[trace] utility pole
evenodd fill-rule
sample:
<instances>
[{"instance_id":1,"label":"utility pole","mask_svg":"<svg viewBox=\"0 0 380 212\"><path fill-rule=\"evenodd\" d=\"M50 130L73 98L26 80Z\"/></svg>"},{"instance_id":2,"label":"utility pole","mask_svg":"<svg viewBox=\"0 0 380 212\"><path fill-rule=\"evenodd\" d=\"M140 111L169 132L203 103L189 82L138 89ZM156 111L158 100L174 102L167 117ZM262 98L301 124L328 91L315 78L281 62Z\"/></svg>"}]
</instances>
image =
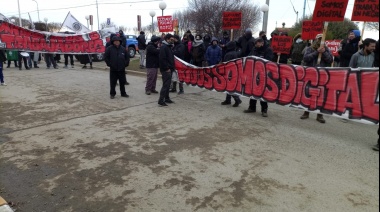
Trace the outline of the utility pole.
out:
<instances>
[{"instance_id":1,"label":"utility pole","mask_svg":"<svg viewBox=\"0 0 380 212\"><path fill-rule=\"evenodd\" d=\"M269 9L266 13L265 11L264 18L264 31L267 31L268 21L269 13ZM269 8L270 4L269 6L270 0L266 0L266 4L267 4Z\"/></svg>"},{"instance_id":2,"label":"utility pole","mask_svg":"<svg viewBox=\"0 0 380 212\"><path fill-rule=\"evenodd\" d=\"M303 21L305 18L305 14L306 4L306 0L304 0L303 14Z\"/></svg>"},{"instance_id":3,"label":"utility pole","mask_svg":"<svg viewBox=\"0 0 380 212\"><path fill-rule=\"evenodd\" d=\"M98 0L96 0L97 16L98 28L98 30L100 30L99 19L98 5Z\"/></svg>"},{"instance_id":4,"label":"utility pole","mask_svg":"<svg viewBox=\"0 0 380 212\"><path fill-rule=\"evenodd\" d=\"M19 0L18 1L18 6L19 20L19 26L22 27L21 15L20 11L20 7ZM20 67L21 67L21 66L20 65Z\"/></svg>"}]
</instances>

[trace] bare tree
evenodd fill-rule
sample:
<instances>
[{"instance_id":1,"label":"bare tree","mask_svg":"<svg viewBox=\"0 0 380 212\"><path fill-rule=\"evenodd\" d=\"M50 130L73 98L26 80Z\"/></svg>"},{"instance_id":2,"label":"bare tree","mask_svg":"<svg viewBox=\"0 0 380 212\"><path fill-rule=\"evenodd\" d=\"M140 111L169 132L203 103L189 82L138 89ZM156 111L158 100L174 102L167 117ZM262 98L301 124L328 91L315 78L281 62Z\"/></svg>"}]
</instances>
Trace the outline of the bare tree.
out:
<instances>
[{"instance_id":1,"label":"bare tree","mask_svg":"<svg viewBox=\"0 0 380 212\"><path fill-rule=\"evenodd\" d=\"M379 31L379 22L367 22L366 25L366 29L373 31Z\"/></svg>"},{"instance_id":2,"label":"bare tree","mask_svg":"<svg viewBox=\"0 0 380 212\"><path fill-rule=\"evenodd\" d=\"M245 28L250 28L254 31L256 30L257 26L260 22L262 13L258 5L252 4L250 0L188 0L189 4L188 9L183 13L187 16L182 16L184 19L187 18L189 22L188 27L194 27L195 33L206 33L211 34L215 36L220 36L222 33L222 13L225 11L242 11L242 25L241 29L236 32L239 35L241 35ZM186 23L187 20L181 20L180 23Z\"/></svg>"},{"instance_id":3,"label":"bare tree","mask_svg":"<svg viewBox=\"0 0 380 212\"><path fill-rule=\"evenodd\" d=\"M119 30L123 30L121 31L125 32L129 29L128 28L122 25L123 26L119 26Z\"/></svg>"}]
</instances>

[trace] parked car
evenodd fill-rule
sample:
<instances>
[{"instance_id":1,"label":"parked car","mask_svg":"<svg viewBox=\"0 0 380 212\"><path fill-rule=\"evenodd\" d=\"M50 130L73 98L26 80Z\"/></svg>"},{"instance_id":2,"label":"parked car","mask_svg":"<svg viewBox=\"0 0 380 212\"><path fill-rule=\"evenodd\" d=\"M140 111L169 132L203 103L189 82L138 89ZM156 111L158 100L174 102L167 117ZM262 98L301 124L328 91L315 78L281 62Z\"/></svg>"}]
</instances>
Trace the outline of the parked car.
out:
<instances>
[{"instance_id":1,"label":"parked car","mask_svg":"<svg viewBox=\"0 0 380 212\"><path fill-rule=\"evenodd\" d=\"M137 36L133 35L125 35L127 40L126 45L127 48L131 58L135 57L136 53L138 50L138 45Z\"/></svg>"}]
</instances>

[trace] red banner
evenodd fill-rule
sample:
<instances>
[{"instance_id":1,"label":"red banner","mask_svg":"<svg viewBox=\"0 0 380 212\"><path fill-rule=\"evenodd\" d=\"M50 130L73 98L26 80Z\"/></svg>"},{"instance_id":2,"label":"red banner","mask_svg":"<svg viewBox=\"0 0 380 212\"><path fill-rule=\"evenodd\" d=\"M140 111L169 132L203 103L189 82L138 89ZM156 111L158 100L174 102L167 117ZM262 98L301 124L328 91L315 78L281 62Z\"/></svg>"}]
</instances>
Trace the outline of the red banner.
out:
<instances>
[{"instance_id":1,"label":"red banner","mask_svg":"<svg viewBox=\"0 0 380 212\"><path fill-rule=\"evenodd\" d=\"M242 28L241 27L242 17L242 12L223 12L223 27L222 25L223 30L238 29Z\"/></svg>"},{"instance_id":2,"label":"red banner","mask_svg":"<svg viewBox=\"0 0 380 212\"><path fill-rule=\"evenodd\" d=\"M158 16L157 18L158 22L159 32L171 32L175 31L173 29L173 23L172 16Z\"/></svg>"},{"instance_id":3,"label":"red banner","mask_svg":"<svg viewBox=\"0 0 380 212\"><path fill-rule=\"evenodd\" d=\"M348 3L349 0L336 0L332 1L322 0L317 0L314 11L313 16L313 21L321 21L319 22L328 21L343 21Z\"/></svg>"},{"instance_id":4,"label":"red banner","mask_svg":"<svg viewBox=\"0 0 380 212\"><path fill-rule=\"evenodd\" d=\"M372 22L379 22L379 0L355 0L354 8L353 11L351 21L355 21Z\"/></svg>"},{"instance_id":5,"label":"red banner","mask_svg":"<svg viewBox=\"0 0 380 212\"><path fill-rule=\"evenodd\" d=\"M175 64L180 81L198 87L219 92L226 92L252 98L259 99L272 103L287 106L302 108L311 112L327 114L368 123L379 124L379 68L367 69L335 68L321 68L297 66L283 64L279 64L256 57L248 57L234 60L219 65L208 67L196 67L177 58Z\"/></svg>"},{"instance_id":6,"label":"red banner","mask_svg":"<svg viewBox=\"0 0 380 212\"><path fill-rule=\"evenodd\" d=\"M291 46L292 46L293 38L289 36L273 36L272 38L271 45L273 52L278 53L286 54L290 54Z\"/></svg>"},{"instance_id":7,"label":"red banner","mask_svg":"<svg viewBox=\"0 0 380 212\"><path fill-rule=\"evenodd\" d=\"M323 22L305 21L303 21L302 30L302 39L305 40L314 40L316 36L317 35L323 33Z\"/></svg>"},{"instance_id":8,"label":"red banner","mask_svg":"<svg viewBox=\"0 0 380 212\"><path fill-rule=\"evenodd\" d=\"M339 56L338 51L340 47L340 44L342 40L326 40L325 43L327 47L328 47L330 51L333 55L334 56L336 57Z\"/></svg>"},{"instance_id":9,"label":"red banner","mask_svg":"<svg viewBox=\"0 0 380 212\"><path fill-rule=\"evenodd\" d=\"M45 32L28 30L6 22L0 22L0 46L5 49L25 51L31 52L36 51L40 52L80 54L95 53L103 53L105 50L105 37L110 34L104 34L97 32L93 32L80 35L74 35L54 33L49 33Z\"/></svg>"}]
</instances>

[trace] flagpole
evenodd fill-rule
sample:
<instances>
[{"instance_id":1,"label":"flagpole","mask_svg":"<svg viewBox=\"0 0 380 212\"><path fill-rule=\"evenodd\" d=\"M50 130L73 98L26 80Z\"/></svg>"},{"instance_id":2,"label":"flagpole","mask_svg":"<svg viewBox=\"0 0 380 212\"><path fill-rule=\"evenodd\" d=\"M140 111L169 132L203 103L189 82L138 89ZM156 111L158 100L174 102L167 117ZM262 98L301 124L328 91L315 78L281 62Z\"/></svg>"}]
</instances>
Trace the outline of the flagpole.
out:
<instances>
[{"instance_id":1,"label":"flagpole","mask_svg":"<svg viewBox=\"0 0 380 212\"><path fill-rule=\"evenodd\" d=\"M62 28L65 23L68 16L69 16L70 12L69 11L65 19L64 20L64 21L61 26L59 31L61 31Z\"/></svg>"},{"instance_id":2,"label":"flagpole","mask_svg":"<svg viewBox=\"0 0 380 212\"><path fill-rule=\"evenodd\" d=\"M20 5L19 0L18 1L18 6L19 20L19 26L22 27L21 15L20 10ZM21 67L21 66L20 65L20 67Z\"/></svg>"}]
</instances>

